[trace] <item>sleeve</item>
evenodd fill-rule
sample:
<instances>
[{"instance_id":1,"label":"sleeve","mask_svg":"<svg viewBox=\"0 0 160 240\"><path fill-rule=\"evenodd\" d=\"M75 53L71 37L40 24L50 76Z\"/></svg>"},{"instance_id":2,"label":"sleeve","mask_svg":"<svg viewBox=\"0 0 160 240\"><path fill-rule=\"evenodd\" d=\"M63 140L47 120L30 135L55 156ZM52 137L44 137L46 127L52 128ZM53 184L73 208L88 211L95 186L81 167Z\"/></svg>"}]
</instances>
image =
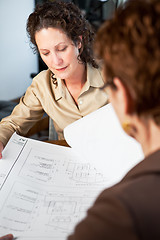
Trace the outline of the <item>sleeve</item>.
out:
<instances>
[{"instance_id":1,"label":"sleeve","mask_svg":"<svg viewBox=\"0 0 160 240\"><path fill-rule=\"evenodd\" d=\"M25 94L20 100L19 104L14 108L10 116L7 117L2 119L0 123L0 140L4 145L5 146L11 136L14 132L16 132L21 135L25 135L34 124L36 122L43 116L44 111L43 109L39 98L40 94L36 94L36 93L40 87L38 86L37 85L37 81L33 81L31 85L27 90Z\"/></svg>"},{"instance_id":2,"label":"sleeve","mask_svg":"<svg viewBox=\"0 0 160 240\"><path fill-rule=\"evenodd\" d=\"M73 234L68 237L68 240L104 240L115 240L119 239L128 240L138 240L135 233L132 220L127 210L120 200L117 199L119 198L112 197L108 197L108 192L109 191L105 190L96 201L94 205L88 210L87 215L84 220L83 220L76 226Z\"/></svg>"}]
</instances>

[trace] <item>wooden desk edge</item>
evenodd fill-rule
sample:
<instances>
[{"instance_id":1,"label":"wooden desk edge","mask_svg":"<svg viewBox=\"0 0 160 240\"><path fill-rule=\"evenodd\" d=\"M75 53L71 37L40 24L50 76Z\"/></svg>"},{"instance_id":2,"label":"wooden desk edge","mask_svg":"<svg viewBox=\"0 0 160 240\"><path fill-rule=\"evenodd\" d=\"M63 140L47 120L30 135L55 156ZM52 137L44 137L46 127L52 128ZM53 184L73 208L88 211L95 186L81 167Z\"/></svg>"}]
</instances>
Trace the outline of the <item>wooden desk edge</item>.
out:
<instances>
[{"instance_id":1,"label":"wooden desk edge","mask_svg":"<svg viewBox=\"0 0 160 240\"><path fill-rule=\"evenodd\" d=\"M49 142L49 140L45 142L50 143L63 146L70 147L65 140L50 140Z\"/></svg>"}]
</instances>

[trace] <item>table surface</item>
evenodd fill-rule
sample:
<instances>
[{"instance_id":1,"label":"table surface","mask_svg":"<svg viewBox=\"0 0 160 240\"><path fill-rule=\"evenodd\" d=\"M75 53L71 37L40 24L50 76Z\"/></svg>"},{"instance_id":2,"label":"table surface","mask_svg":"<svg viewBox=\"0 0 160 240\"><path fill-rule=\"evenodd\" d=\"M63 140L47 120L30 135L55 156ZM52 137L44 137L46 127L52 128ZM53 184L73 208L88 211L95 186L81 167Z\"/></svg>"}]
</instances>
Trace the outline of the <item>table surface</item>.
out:
<instances>
[{"instance_id":1,"label":"table surface","mask_svg":"<svg viewBox=\"0 0 160 240\"><path fill-rule=\"evenodd\" d=\"M51 141L47 141L45 142L50 143L63 146L70 147L65 140L49 140Z\"/></svg>"}]
</instances>

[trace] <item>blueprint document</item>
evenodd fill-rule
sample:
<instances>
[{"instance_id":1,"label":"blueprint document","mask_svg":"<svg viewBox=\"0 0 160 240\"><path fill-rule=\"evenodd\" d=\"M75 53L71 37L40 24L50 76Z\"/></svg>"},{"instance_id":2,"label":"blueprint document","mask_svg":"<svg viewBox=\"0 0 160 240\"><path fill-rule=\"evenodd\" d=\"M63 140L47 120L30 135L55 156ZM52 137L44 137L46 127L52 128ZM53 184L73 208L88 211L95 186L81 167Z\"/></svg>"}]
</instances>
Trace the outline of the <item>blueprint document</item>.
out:
<instances>
[{"instance_id":1,"label":"blueprint document","mask_svg":"<svg viewBox=\"0 0 160 240\"><path fill-rule=\"evenodd\" d=\"M51 239L59 240L64 239L73 231L74 227L85 215L87 210L93 203L96 196L108 185L108 180L104 175L97 171L95 167L89 163L82 163L79 157L77 156L72 148L60 146L38 141L19 136L15 133L11 138L3 152L3 157L0 161L0 232L0 236L11 233L20 240Z\"/></svg>"},{"instance_id":2,"label":"blueprint document","mask_svg":"<svg viewBox=\"0 0 160 240\"><path fill-rule=\"evenodd\" d=\"M104 189L111 186L117 182L135 165L143 159L142 149L138 143L123 132L117 118L111 105L109 104L66 127L64 134L67 142L71 148L51 144L30 139L14 134L5 148L3 152L3 158L0 162L0 236L11 233L20 240L45 240L49 239L64 240L71 233L78 222L85 217L87 209L92 205L100 192Z\"/></svg>"}]
</instances>

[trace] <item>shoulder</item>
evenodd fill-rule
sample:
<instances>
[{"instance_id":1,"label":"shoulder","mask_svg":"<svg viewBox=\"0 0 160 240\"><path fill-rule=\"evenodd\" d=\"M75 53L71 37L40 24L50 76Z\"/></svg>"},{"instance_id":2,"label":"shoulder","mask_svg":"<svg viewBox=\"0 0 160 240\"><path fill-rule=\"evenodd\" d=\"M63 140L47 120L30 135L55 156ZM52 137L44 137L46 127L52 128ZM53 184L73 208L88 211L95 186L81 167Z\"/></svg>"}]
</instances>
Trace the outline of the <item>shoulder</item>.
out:
<instances>
[{"instance_id":1,"label":"shoulder","mask_svg":"<svg viewBox=\"0 0 160 240\"><path fill-rule=\"evenodd\" d=\"M160 208L159 204L160 200L160 191L159 193L160 185L160 175L157 170L153 170L153 165L151 170L148 169L144 160L132 170L130 172L127 177L126 177L120 182L114 186L106 190L101 194L97 200L98 205L104 202L108 203L109 199L115 200L110 204L117 202L124 207L133 220L134 221L136 217L136 222L133 223L137 228L141 228L142 232L149 222L155 223L156 227L156 222L160 213ZM148 223L144 221L147 219L150 219ZM143 163L143 168L142 166ZM123 208L118 208L121 209Z\"/></svg>"},{"instance_id":2,"label":"shoulder","mask_svg":"<svg viewBox=\"0 0 160 240\"><path fill-rule=\"evenodd\" d=\"M93 67L91 64L87 64L87 71L97 72L101 73L102 72L102 68L100 66L97 68Z\"/></svg>"},{"instance_id":3,"label":"shoulder","mask_svg":"<svg viewBox=\"0 0 160 240\"><path fill-rule=\"evenodd\" d=\"M42 71L34 77L32 82L30 86L28 88L25 95L27 96L31 94L31 93L38 97L38 98L42 98L42 96L46 95L47 93L47 95L53 91L52 86L53 85L52 82L52 77L51 79L52 74L50 70L49 69L47 70Z\"/></svg>"},{"instance_id":4,"label":"shoulder","mask_svg":"<svg viewBox=\"0 0 160 240\"><path fill-rule=\"evenodd\" d=\"M133 169L128 177L125 177L122 181L111 187L103 191L96 200L93 206L89 209L86 217L77 227L75 231L75 236L80 236L84 233L83 239L99 239L102 233L101 239L117 239L117 235L121 239L138 239L139 233L145 239L160 239L159 221L160 209L159 205L160 197L159 189L160 187L160 174L157 174L157 172L149 169L150 164L147 168L146 163L144 163L143 170L139 171L136 165L133 175ZM152 166L153 164L153 156L152 158ZM87 230L92 228L92 231ZM84 238L86 234L88 237ZM157 164L154 165L157 167Z\"/></svg>"},{"instance_id":5,"label":"shoulder","mask_svg":"<svg viewBox=\"0 0 160 240\"><path fill-rule=\"evenodd\" d=\"M52 77L52 72L48 69L49 70L44 70L42 71L34 77L32 83L30 87L30 88L35 91L33 92L37 92L41 91L39 92L53 91L54 86Z\"/></svg>"},{"instance_id":6,"label":"shoulder","mask_svg":"<svg viewBox=\"0 0 160 240\"><path fill-rule=\"evenodd\" d=\"M102 74L101 68L95 68L92 66L88 64L87 65L87 80L89 80L91 86L98 87L103 87L104 83L103 79Z\"/></svg>"},{"instance_id":7,"label":"shoulder","mask_svg":"<svg viewBox=\"0 0 160 240\"><path fill-rule=\"evenodd\" d=\"M48 68L48 70L44 70L42 71L33 78L33 83L38 83L39 84L45 81L46 82L50 81L51 77L51 72Z\"/></svg>"},{"instance_id":8,"label":"shoulder","mask_svg":"<svg viewBox=\"0 0 160 240\"><path fill-rule=\"evenodd\" d=\"M117 239L117 236L119 236L119 239L136 239L134 238L129 238L134 235L133 230L133 223L131 217L123 203L117 198L116 198L114 194L107 194L111 191L110 190L106 190L102 192L102 193L97 199L94 205L88 210L86 218L80 223L76 227L73 239L86 239L86 240L90 239L94 240L95 239ZM72 236L71 238L68 239L72 239ZM128 231L125 230L127 229Z\"/></svg>"}]
</instances>

